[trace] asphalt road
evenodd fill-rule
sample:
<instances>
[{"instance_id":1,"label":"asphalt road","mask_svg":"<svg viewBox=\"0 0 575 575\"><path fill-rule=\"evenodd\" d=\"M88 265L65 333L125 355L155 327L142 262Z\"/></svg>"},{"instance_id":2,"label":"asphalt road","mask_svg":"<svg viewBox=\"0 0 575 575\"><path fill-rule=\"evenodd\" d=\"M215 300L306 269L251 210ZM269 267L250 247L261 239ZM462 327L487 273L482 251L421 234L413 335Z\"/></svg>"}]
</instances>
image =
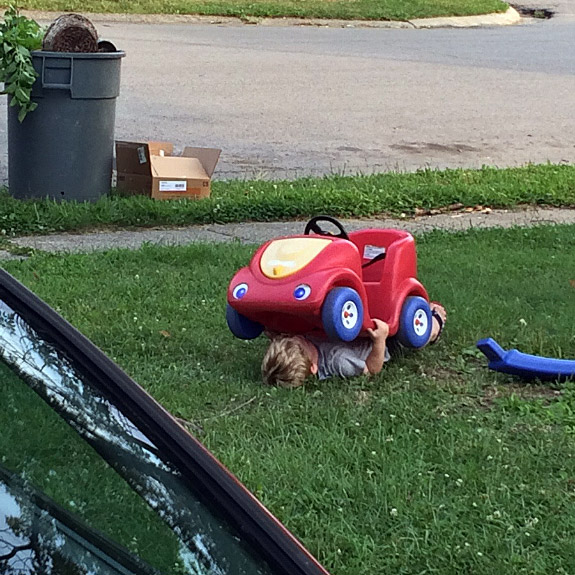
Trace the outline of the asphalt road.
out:
<instances>
[{"instance_id":1,"label":"asphalt road","mask_svg":"<svg viewBox=\"0 0 575 575\"><path fill-rule=\"evenodd\" d=\"M482 165L513 166L531 162L575 162L575 16L569 14L575 2L566 0L561 17L506 27L432 30L111 23L96 23L100 35L128 53L122 64L122 88L117 103L116 138L134 140L172 140L178 150L187 145L223 148L215 178L289 178L330 173L368 173L393 169L412 170L424 167L478 167ZM7 180L6 122L3 114L0 124L0 179Z\"/></svg>"}]
</instances>

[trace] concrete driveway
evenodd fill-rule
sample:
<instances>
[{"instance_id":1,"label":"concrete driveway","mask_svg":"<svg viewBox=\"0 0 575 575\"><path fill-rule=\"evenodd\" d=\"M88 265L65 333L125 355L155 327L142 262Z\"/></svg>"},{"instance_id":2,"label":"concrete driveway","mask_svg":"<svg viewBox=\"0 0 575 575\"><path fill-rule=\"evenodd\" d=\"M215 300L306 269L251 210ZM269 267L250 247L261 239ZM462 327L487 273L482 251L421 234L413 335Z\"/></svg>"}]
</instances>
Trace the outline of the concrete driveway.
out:
<instances>
[{"instance_id":1,"label":"concrete driveway","mask_svg":"<svg viewBox=\"0 0 575 575\"><path fill-rule=\"evenodd\" d=\"M128 53L122 64L122 89L117 104L116 138L133 140L159 139L173 141L180 150L185 145L219 147L224 150L214 178L289 178L330 173L368 173L389 170L412 170L425 167L478 167L482 165L513 166L531 162L575 162L575 18L569 15L573 0L565 1L559 18L532 21L516 26L461 29L388 29L219 25L147 24L95 22L101 35ZM5 116L0 119L0 177L6 181L7 152Z\"/></svg>"}]
</instances>

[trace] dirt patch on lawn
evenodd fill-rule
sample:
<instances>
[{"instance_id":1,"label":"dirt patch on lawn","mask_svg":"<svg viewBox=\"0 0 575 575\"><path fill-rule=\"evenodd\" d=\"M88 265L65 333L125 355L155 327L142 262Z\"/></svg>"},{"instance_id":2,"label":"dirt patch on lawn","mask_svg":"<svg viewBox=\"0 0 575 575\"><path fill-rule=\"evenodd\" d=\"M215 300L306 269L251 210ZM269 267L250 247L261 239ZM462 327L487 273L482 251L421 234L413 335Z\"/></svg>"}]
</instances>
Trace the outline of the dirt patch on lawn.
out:
<instances>
[{"instance_id":1,"label":"dirt patch on lawn","mask_svg":"<svg viewBox=\"0 0 575 575\"><path fill-rule=\"evenodd\" d=\"M560 390L545 384L523 384L515 382L503 385L486 387L483 391L483 395L479 403L486 408L491 408L497 399L509 397L513 395L525 400L543 400L550 403L560 397L562 392Z\"/></svg>"}]
</instances>

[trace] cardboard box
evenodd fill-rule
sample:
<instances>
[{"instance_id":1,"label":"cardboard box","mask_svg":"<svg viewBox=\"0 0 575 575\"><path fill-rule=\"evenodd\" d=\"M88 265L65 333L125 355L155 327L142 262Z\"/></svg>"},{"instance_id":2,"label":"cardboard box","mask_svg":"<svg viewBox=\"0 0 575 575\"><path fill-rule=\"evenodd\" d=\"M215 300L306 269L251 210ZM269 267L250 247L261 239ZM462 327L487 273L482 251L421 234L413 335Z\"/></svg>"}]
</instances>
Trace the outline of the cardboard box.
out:
<instances>
[{"instance_id":1,"label":"cardboard box","mask_svg":"<svg viewBox=\"0 0 575 575\"><path fill-rule=\"evenodd\" d=\"M211 190L211 178L220 156L220 149L186 147L180 156L173 155L173 144L169 142L136 142L116 141L116 154L117 188L124 195L145 195L161 200L187 198L202 198L209 197Z\"/></svg>"}]
</instances>

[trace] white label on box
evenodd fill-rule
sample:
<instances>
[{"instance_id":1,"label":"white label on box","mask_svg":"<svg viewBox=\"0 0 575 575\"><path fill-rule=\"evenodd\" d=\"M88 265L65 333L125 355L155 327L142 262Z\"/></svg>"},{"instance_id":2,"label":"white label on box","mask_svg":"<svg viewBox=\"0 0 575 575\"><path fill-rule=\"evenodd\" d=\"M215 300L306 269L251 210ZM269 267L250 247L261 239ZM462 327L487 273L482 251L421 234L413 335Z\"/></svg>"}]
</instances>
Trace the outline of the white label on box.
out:
<instances>
[{"instance_id":1,"label":"white label on box","mask_svg":"<svg viewBox=\"0 0 575 575\"><path fill-rule=\"evenodd\" d=\"M186 181L159 181L159 192L185 192L187 189L187 185Z\"/></svg>"},{"instance_id":2,"label":"white label on box","mask_svg":"<svg viewBox=\"0 0 575 575\"><path fill-rule=\"evenodd\" d=\"M383 247L376 246L370 245L366 245L364 248L363 258L366 259L371 260L381 254L384 254L387 250Z\"/></svg>"},{"instance_id":3,"label":"white label on box","mask_svg":"<svg viewBox=\"0 0 575 575\"><path fill-rule=\"evenodd\" d=\"M139 163L142 164L146 163L147 159L146 161L145 147L142 146L137 148Z\"/></svg>"}]
</instances>

